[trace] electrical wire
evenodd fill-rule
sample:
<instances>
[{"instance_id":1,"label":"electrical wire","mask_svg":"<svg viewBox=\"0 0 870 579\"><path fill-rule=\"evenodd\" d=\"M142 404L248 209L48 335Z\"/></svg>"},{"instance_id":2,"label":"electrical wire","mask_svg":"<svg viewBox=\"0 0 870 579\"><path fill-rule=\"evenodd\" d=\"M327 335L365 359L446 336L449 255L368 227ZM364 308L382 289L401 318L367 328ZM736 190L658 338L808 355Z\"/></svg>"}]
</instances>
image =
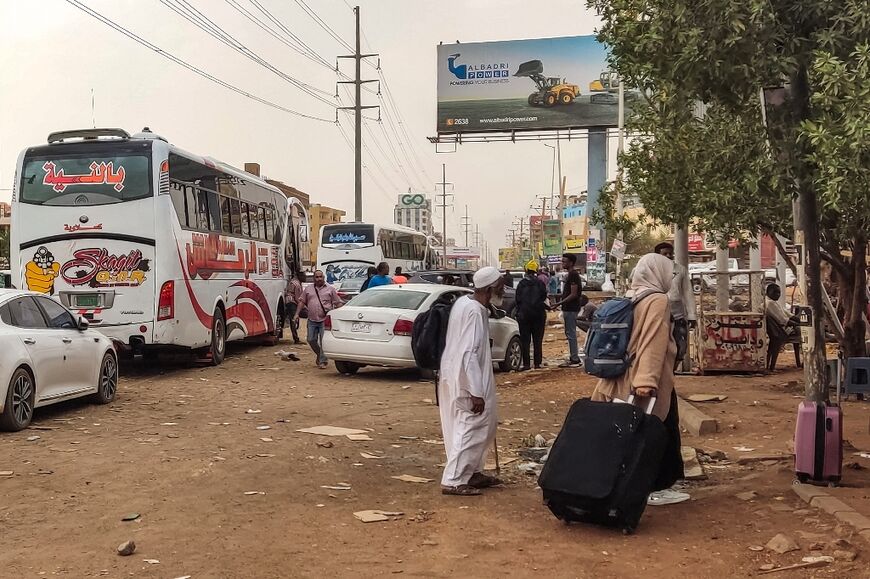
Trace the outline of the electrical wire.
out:
<instances>
[{"instance_id":1,"label":"electrical wire","mask_svg":"<svg viewBox=\"0 0 870 579\"><path fill-rule=\"evenodd\" d=\"M304 1L306 0L294 0L315 22L344 47L350 51L354 53L355 49L351 45L344 40Z\"/></svg>"},{"instance_id":2,"label":"electrical wire","mask_svg":"<svg viewBox=\"0 0 870 579\"><path fill-rule=\"evenodd\" d=\"M381 193L388 202L392 203L392 200L387 192L387 190L374 175L370 170L365 162L362 162L362 168ZM339 121L335 123L352 153L354 152L354 146L351 141L344 128Z\"/></svg>"},{"instance_id":3,"label":"electrical wire","mask_svg":"<svg viewBox=\"0 0 870 579\"><path fill-rule=\"evenodd\" d=\"M303 113L277 104L252 94L234 85L222 80L166 51L132 32L84 4L78 0L65 0L70 4L125 36L165 58L187 69L196 74L221 86L257 102L296 116L322 122L332 123L332 120Z\"/></svg>"},{"instance_id":4,"label":"electrical wire","mask_svg":"<svg viewBox=\"0 0 870 579\"><path fill-rule=\"evenodd\" d=\"M329 64L318 52L314 50L300 38L295 34L279 19L275 16L257 0L250 0L251 4L255 6L259 11L276 25L279 29L296 42L306 49L309 53L323 62Z\"/></svg>"},{"instance_id":5,"label":"electrical wire","mask_svg":"<svg viewBox=\"0 0 870 579\"><path fill-rule=\"evenodd\" d=\"M256 63L265 68L304 92L323 103L334 108L334 103L328 98L332 96L329 92L317 88L291 76L280 70L243 44L191 5L185 0L160 0L160 2L214 38Z\"/></svg>"}]
</instances>

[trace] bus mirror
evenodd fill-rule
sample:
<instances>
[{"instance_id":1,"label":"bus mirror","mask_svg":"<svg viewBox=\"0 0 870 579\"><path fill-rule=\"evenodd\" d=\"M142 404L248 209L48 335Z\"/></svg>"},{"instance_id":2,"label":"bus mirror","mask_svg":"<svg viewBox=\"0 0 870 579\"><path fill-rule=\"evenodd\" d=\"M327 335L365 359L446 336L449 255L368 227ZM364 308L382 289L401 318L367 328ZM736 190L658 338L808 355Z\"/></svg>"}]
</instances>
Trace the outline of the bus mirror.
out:
<instances>
[{"instance_id":1,"label":"bus mirror","mask_svg":"<svg viewBox=\"0 0 870 579\"><path fill-rule=\"evenodd\" d=\"M307 225L299 225L299 239L301 243L306 243L309 241L308 234L308 229Z\"/></svg>"}]
</instances>

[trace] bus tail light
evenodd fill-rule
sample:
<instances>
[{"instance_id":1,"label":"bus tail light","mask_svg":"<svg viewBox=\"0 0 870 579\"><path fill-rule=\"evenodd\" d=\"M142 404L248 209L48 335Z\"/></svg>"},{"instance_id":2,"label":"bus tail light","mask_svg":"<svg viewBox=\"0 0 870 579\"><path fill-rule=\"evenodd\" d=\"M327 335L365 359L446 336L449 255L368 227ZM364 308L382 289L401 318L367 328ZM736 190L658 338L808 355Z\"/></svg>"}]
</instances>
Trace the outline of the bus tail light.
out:
<instances>
[{"instance_id":1,"label":"bus tail light","mask_svg":"<svg viewBox=\"0 0 870 579\"><path fill-rule=\"evenodd\" d=\"M170 319L174 317L174 281L171 280L164 283L161 288L159 295L158 311L157 320L160 321Z\"/></svg>"},{"instance_id":2,"label":"bus tail light","mask_svg":"<svg viewBox=\"0 0 870 579\"><path fill-rule=\"evenodd\" d=\"M327 315L324 321L324 330L327 331L331 331L332 329L332 323L331 316Z\"/></svg>"},{"instance_id":3,"label":"bus tail light","mask_svg":"<svg viewBox=\"0 0 870 579\"><path fill-rule=\"evenodd\" d=\"M413 329L413 321L400 319L395 322L393 330L393 334L397 336L411 336Z\"/></svg>"}]
</instances>

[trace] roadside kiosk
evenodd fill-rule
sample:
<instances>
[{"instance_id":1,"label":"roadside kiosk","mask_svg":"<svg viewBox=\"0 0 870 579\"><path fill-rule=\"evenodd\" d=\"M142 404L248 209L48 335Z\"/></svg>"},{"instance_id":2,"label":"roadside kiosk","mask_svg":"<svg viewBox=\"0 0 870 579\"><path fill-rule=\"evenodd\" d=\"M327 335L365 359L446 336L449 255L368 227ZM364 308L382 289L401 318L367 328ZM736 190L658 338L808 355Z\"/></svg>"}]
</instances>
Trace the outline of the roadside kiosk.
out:
<instances>
[{"instance_id":1,"label":"roadside kiosk","mask_svg":"<svg viewBox=\"0 0 870 579\"><path fill-rule=\"evenodd\" d=\"M694 337L694 357L701 374L720 372L755 373L765 373L768 342L765 317L763 288L764 272L751 270L732 270L707 272L692 275L693 287L700 291L698 302L698 322Z\"/></svg>"}]
</instances>

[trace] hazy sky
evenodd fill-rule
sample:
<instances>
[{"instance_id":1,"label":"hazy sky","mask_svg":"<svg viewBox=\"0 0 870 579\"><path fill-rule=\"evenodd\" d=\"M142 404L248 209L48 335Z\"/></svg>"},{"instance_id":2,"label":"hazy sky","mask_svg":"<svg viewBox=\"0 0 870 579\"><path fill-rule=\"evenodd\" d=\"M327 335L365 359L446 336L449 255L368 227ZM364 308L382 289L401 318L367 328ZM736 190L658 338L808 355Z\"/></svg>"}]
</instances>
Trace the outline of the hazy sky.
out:
<instances>
[{"instance_id":1,"label":"hazy sky","mask_svg":"<svg viewBox=\"0 0 870 579\"><path fill-rule=\"evenodd\" d=\"M146 125L185 150L214 157L238 167L251 160L261 163L263 174L306 191L314 201L353 212L353 156L336 126L287 114L238 95L168 61L61 0L1 0L0 5L0 200L9 200L17 155L26 146L43 143L49 131L93 126L121 127L133 133ZM436 47L438 42L502 40L594 33L597 20L581 0L553 0L543 3L526 0L359 0L367 49L380 53L381 64L410 138L423 167L412 171L399 145L393 144L408 176L401 173L380 127L374 121L365 135L371 155L363 158L379 183L364 177L364 219L390 223L396 198L409 187L432 194L446 162L448 180L455 183L454 209L448 209L448 234L462 240L458 226L465 207L493 249L502 246L513 217L530 213L535 196L550 193L553 152L540 143L465 144L451 154L438 154L426 138L436 132ZM157 0L81 0L85 4L147 40L223 80L282 106L327 119L335 119L334 110L201 31ZM188 0L196 8L279 70L331 95L335 93L335 73L302 57L239 14L227 0ZM257 0L329 63L348 51L316 24L294 0ZM346 41L353 42L353 15L344 0L307 0L307 4ZM570 194L586 189L586 141L562 142L563 165ZM233 0L263 18L249 0ZM378 104L377 95L366 94L366 104ZM378 78L375 69L363 67L369 78ZM350 117L341 122L352 138ZM343 70L352 75L352 61L343 62ZM591 79L577 79L583 90ZM96 109L92 116L91 89ZM382 129L393 134L386 121Z\"/></svg>"}]
</instances>

